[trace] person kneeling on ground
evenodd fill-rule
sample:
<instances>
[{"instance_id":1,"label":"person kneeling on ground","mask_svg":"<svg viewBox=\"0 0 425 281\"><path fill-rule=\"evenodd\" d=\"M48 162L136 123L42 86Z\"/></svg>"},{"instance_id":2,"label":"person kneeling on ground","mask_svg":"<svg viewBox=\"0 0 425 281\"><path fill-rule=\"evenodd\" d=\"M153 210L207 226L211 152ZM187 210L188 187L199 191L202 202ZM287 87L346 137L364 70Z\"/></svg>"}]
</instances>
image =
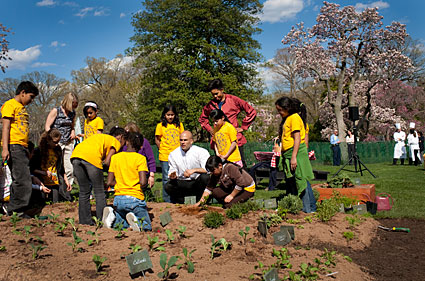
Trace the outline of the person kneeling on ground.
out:
<instances>
[{"instance_id":1,"label":"person kneeling on ground","mask_svg":"<svg viewBox=\"0 0 425 281\"><path fill-rule=\"evenodd\" d=\"M127 152L121 152L112 156L108 174L108 186L114 186L115 193L114 204L116 212L110 207L105 207L103 213L103 223L108 228L122 224L124 228L130 227L135 231L140 232L140 228L146 231L152 229L145 199L142 189L147 186L147 179L146 175L148 172L146 157L138 153L142 146L144 140L142 134L131 132L125 135L127 148Z\"/></svg>"},{"instance_id":2,"label":"person kneeling on ground","mask_svg":"<svg viewBox=\"0 0 425 281\"><path fill-rule=\"evenodd\" d=\"M168 160L169 166L169 180L164 188L169 195L172 203L177 203L184 204L184 196L196 196L196 200L199 201L208 182L209 178L205 169L205 165L210 155L206 149L193 145L193 138L192 133L188 131L184 131L180 136L180 146L169 154Z\"/></svg>"},{"instance_id":3,"label":"person kneeling on ground","mask_svg":"<svg viewBox=\"0 0 425 281\"><path fill-rule=\"evenodd\" d=\"M206 166L206 170L211 173L210 181L209 181L200 201L194 206L198 206L204 203L206 199L211 195L226 208L230 208L234 204L239 202L241 203L246 201L250 198L254 196L255 188L255 183L252 177L241 167L236 164L226 161L223 162L221 158L217 156L210 156L207 161Z\"/></svg>"}]
</instances>

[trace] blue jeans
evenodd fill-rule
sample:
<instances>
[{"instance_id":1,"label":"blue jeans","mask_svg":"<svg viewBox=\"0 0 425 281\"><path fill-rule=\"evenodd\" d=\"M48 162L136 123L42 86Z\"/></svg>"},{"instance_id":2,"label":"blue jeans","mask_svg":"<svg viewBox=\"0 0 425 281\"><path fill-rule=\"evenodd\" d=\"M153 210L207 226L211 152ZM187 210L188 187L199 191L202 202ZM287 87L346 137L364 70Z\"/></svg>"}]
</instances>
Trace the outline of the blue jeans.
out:
<instances>
[{"instance_id":1,"label":"blue jeans","mask_svg":"<svg viewBox=\"0 0 425 281\"><path fill-rule=\"evenodd\" d=\"M169 168L168 161L160 161L161 166L162 170L162 180L163 186L162 195L164 202L166 202L170 203L171 201L169 194L167 193L165 189L165 185L167 184L169 177L168 179L168 174Z\"/></svg>"},{"instance_id":2,"label":"blue jeans","mask_svg":"<svg viewBox=\"0 0 425 281\"><path fill-rule=\"evenodd\" d=\"M115 213L116 217L114 224L114 228L122 222L124 228L128 228L129 226L126 219L126 215L130 212L134 213L134 214L138 219L138 224L141 229L150 231L151 229L152 231L151 222L147 209L146 201L137 198L132 196L126 196L123 195L119 196L115 196L113 205L117 208ZM143 221L141 224L141 219Z\"/></svg>"},{"instance_id":3,"label":"blue jeans","mask_svg":"<svg viewBox=\"0 0 425 281\"><path fill-rule=\"evenodd\" d=\"M303 203L303 207L302 211L306 213L316 212L317 209L316 202L313 191L309 182L307 180L307 185L306 189L302 192L301 197Z\"/></svg>"}]
</instances>

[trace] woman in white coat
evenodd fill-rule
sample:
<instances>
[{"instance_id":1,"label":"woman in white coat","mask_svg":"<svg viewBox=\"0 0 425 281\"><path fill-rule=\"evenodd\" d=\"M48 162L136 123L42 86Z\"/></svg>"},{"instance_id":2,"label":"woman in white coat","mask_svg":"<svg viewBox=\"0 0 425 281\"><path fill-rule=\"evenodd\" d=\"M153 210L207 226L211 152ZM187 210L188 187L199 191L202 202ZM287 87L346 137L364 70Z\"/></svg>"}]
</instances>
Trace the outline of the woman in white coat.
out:
<instances>
[{"instance_id":1,"label":"woman in white coat","mask_svg":"<svg viewBox=\"0 0 425 281\"><path fill-rule=\"evenodd\" d=\"M401 163L401 165L404 165L404 161L406 157L406 150L405 143L406 135L402 130L401 132L401 127L399 123L396 123L396 131L394 134L394 139L396 143L394 148L393 165L397 165L397 160L400 159Z\"/></svg>"},{"instance_id":2,"label":"woman in white coat","mask_svg":"<svg viewBox=\"0 0 425 281\"><path fill-rule=\"evenodd\" d=\"M416 167L420 163L419 144L419 138L417 133L414 128L411 128L408 136L407 137L408 144L409 148L409 165L412 165L414 161Z\"/></svg>"}]
</instances>

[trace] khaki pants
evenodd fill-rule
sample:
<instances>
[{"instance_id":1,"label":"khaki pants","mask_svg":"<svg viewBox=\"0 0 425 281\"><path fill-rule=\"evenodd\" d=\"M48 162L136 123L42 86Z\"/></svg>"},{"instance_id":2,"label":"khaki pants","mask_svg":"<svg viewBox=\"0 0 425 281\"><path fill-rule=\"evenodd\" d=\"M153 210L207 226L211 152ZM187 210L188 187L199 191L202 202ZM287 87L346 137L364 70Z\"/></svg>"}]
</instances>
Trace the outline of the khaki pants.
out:
<instances>
[{"instance_id":1,"label":"khaki pants","mask_svg":"<svg viewBox=\"0 0 425 281\"><path fill-rule=\"evenodd\" d=\"M75 142L71 141L67 144L64 144L60 143L60 146L63 152L63 161L64 165L65 173L70 184L72 185L74 181L73 168L73 167L70 160L74 147L74 143Z\"/></svg>"}]
</instances>

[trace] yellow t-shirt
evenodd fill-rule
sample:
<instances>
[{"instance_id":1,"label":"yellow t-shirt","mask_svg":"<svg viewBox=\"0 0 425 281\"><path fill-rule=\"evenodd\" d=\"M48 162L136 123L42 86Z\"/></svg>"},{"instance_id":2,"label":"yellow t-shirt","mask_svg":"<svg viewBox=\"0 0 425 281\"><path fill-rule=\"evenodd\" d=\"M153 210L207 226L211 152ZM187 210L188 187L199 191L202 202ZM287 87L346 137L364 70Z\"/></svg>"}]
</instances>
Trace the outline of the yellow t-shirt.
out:
<instances>
[{"instance_id":1,"label":"yellow t-shirt","mask_svg":"<svg viewBox=\"0 0 425 281\"><path fill-rule=\"evenodd\" d=\"M302 120L300 116L296 113L287 117L286 121L283 125L282 136L281 135L282 143L282 150L285 151L293 147L294 145L294 139L291 134L295 131L299 131L300 133L301 143L305 143L305 135L306 131Z\"/></svg>"},{"instance_id":2,"label":"yellow t-shirt","mask_svg":"<svg viewBox=\"0 0 425 281\"><path fill-rule=\"evenodd\" d=\"M111 159L111 163L108 171L114 173L116 184L114 189L115 191L115 195L121 195L132 196L144 201L144 195L140 186L139 175L139 171L148 172L146 157L136 152L120 152L120 153L113 155Z\"/></svg>"},{"instance_id":3,"label":"yellow t-shirt","mask_svg":"<svg viewBox=\"0 0 425 281\"><path fill-rule=\"evenodd\" d=\"M85 139L97 133L98 130L103 130L104 128L104 122L100 117L96 117L96 118L90 121L91 120L86 119L84 123L84 139Z\"/></svg>"},{"instance_id":4,"label":"yellow t-shirt","mask_svg":"<svg viewBox=\"0 0 425 281\"><path fill-rule=\"evenodd\" d=\"M155 136L160 136L161 138L159 152L159 161L168 161L168 155L179 146L179 138L180 134L184 131L183 123L180 123L180 127L178 127L173 124L169 124L165 127L160 123L158 123L155 132Z\"/></svg>"},{"instance_id":5,"label":"yellow t-shirt","mask_svg":"<svg viewBox=\"0 0 425 281\"><path fill-rule=\"evenodd\" d=\"M25 107L19 102L13 98L4 103L1 109L1 113L3 118L8 117L6 118L11 118L10 137L9 144L17 144L22 145L26 148L28 146L29 124L29 116L27 111Z\"/></svg>"},{"instance_id":6,"label":"yellow t-shirt","mask_svg":"<svg viewBox=\"0 0 425 281\"><path fill-rule=\"evenodd\" d=\"M236 142L237 144L237 132L234 126L228 122L226 121L221 128L216 131L216 129L214 129L214 142L216 143L218 151L221 155L226 155L229 150L232 143L232 142ZM236 148L233 152L227 159L230 162L237 162L241 160L241 157L238 146L236 144Z\"/></svg>"},{"instance_id":7,"label":"yellow t-shirt","mask_svg":"<svg viewBox=\"0 0 425 281\"><path fill-rule=\"evenodd\" d=\"M43 176L43 181L44 185L49 186L59 185L58 177L57 172L57 167L56 165L58 160L55 153L52 149L48 149L48 160L46 164L47 165L42 165L41 167L43 171L49 171L53 174L51 178L47 176Z\"/></svg>"},{"instance_id":8,"label":"yellow t-shirt","mask_svg":"<svg viewBox=\"0 0 425 281\"><path fill-rule=\"evenodd\" d=\"M96 134L86 139L75 147L71 156L71 158L79 158L86 161L100 169L103 169L102 162L106 157L109 153L112 146L118 152L120 148L120 143L115 137L105 134Z\"/></svg>"}]
</instances>

